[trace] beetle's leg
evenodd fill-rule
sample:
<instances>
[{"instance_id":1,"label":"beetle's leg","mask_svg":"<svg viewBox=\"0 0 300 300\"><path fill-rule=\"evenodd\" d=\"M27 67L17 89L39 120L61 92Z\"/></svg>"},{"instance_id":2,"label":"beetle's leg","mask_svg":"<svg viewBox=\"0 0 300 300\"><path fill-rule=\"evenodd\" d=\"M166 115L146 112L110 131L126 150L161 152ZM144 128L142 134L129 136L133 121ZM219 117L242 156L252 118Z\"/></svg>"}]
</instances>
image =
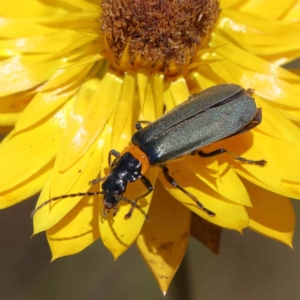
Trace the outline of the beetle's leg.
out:
<instances>
[{"instance_id":1,"label":"beetle's leg","mask_svg":"<svg viewBox=\"0 0 300 300\"><path fill-rule=\"evenodd\" d=\"M120 153L117 151L113 149L111 150L110 151L108 157L108 165L111 166L111 160L112 154L115 158L116 157L120 156Z\"/></svg>"},{"instance_id":2,"label":"beetle's leg","mask_svg":"<svg viewBox=\"0 0 300 300\"><path fill-rule=\"evenodd\" d=\"M113 209L113 216L116 216L117 213L119 208L118 209L118 205L116 205Z\"/></svg>"},{"instance_id":3,"label":"beetle's leg","mask_svg":"<svg viewBox=\"0 0 300 300\"><path fill-rule=\"evenodd\" d=\"M100 177L89 181L89 184L94 185L92 184L97 184L97 183L102 181L107 177Z\"/></svg>"},{"instance_id":4,"label":"beetle's leg","mask_svg":"<svg viewBox=\"0 0 300 300\"><path fill-rule=\"evenodd\" d=\"M262 166L263 166L268 162L265 160L252 160L242 157L238 156L231 152L225 149L221 148L211 152L205 153L202 150L198 151L198 155L202 157L210 157L218 155L225 153L227 153L232 156L235 160L241 161L250 164L254 164Z\"/></svg>"},{"instance_id":5,"label":"beetle's leg","mask_svg":"<svg viewBox=\"0 0 300 300\"><path fill-rule=\"evenodd\" d=\"M117 157L121 154L119 152L113 149L111 150L110 151L108 157L108 163L110 167L111 165L111 157L112 155L116 157ZM89 184L97 184L97 183L102 181L107 177L100 177L95 179L94 179L90 181L89 180Z\"/></svg>"},{"instance_id":6,"label":"beetle's leg","mask_svg":"<svg viewBox=\"0 0 300 300\"><path fill-rule=\"evenodd\" d=\"M140 199L145 197L153 191L153 187L151 183L147 177L143 176L140 178L142 182L147 189L148 191L145 193L137 197L132 201L130 210L129 211L125 216L125 219L129 219L131 216L133 211L137 205L137 201Z\"/></svg>"},{"instance_id":7,"label":"beetle's leg","mask_svg":"<svg viewBox=\"0 0 300 300\"><path fill-rule=\"evenodd\" d=\"M179 186L175 180L169 173L169 169L165 166L161 166L165 178L172 186L176 187L189 197L196 203L198 207L208 214L210 217L214 217L215 215L215 213L209 210L205 207L202 204L194 195L190 193L186 190L180 186Z\"/></svg>"},{"instance_id":8,"label":"beetle's leg","mask_svg":"<svg viewBox=\"0 0 300 300\"><path fill-rule=\"evenodd\" d=\"M141 120L143 121L137 121L135 124L135 126L137 130L141 130L143 128L141 124L145 124L148 125L152 123L153 122L147 121Z\"/></svg>"}]
</instances>

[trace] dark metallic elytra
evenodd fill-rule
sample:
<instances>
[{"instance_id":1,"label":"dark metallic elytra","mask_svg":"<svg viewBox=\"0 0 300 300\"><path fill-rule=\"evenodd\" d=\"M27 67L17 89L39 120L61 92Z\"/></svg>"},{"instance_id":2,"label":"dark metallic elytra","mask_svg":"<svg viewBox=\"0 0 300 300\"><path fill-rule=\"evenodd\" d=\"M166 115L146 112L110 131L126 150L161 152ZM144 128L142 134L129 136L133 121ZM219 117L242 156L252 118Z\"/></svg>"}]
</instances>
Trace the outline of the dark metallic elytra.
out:
<instances>
[{"instance_id":1,"label":"dark metallic elytra","mask_svg":"<svg viewBox=\"0 0 300 300\"><path fill-rule=\"evenodd\" d=\"M149 158L150 164L157 165L192 152L200 148L225 138L236 133L250 123L255 116L257 111L255 103L251 96L239 86L231 84L232 85L220 85L206 90L199 94L193 95L186 101L148 126L135 133L132 138L132 143L141 149Z\"/></svg>"},{"instance_id":2,"label":"dark metallic elytra","mask_svg":"<svg viewBox=\"0 0 300 300\"><path fill-rule=\"evenodd\" d=\"M153 123L142 121L136 123L137 132L132 137L132 147L126 147L121 154L115 150L110 150L109 157L110 173L106 177L94 179L89 183L93 184L103 181L101 187L103 191L81 193L59 196L48 200L34 210L32 214L49 202L68 197L103 194L103 201L104 209L114 209L115 213L121 200L131 203L130 211L124 216L129 219L135 207L145 214L137 204L138 200L147 196L153 189L152 184L144 175L150 165L155 165L161 167L166 180L173 186L178 188L195 202L199 208L206 212L210 216L216 216L213 212L204 207L197 198L179 185L170 175L166 163L185 155L198 153L201 157L209 157L225 153L230 154L234 159L251 164L265 166L266 160L256 161L237 156L222 148L209 153L205 153L199 149L218 141L250 130L260 124L262 117L262 110L256 107L255 101L251 96L251 90L247 91L235 84L222 84L208 89L198 94L190 96L188 100L170 111ZM137 197L133 201L123 196L129 182L133 182L140 179L147 189L145 193ZM111 156L116 156L115 160L111 163ZM148 124L144 129L141 124Z\"/></svg>"}]
</instances>

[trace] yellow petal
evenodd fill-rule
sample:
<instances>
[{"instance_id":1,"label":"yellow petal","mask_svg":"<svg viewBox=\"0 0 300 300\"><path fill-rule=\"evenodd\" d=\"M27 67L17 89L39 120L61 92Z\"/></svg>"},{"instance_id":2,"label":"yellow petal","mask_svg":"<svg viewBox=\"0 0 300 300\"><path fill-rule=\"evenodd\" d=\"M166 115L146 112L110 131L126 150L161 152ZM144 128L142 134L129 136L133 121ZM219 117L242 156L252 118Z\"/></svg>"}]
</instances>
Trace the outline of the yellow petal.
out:
<instances>
[{"instance_id":1,"label":"yellow petal","mask_svg":"<svg viewBox=\"0 0 300 300\"><path fill-rule=\"evenodd\" d=\"M47 14L52 14L53 16L58 15L64 12L65 11L61 8L56 6L50 6L43 3L32 0L30 0L26 1L26 5L25 3L21 3L17 0L13 0L8 2L4 1L1 5L1 9L4 16L13 17L24 18L38 18L50 16ZM10 9L13 7L17 7L19 9L13 9L15 10Z\"/></svg>"},{"instance_id":2,"label":"yellow petal","mask_svg":"<svg viewBox=\"0 0 300 300\"><path fill-rule=\"evenodd\" d=\"M124 218L125 215L129 210L131 206L121 201L118 213L114 218L111 211L106 218L101 217L99 225L101 238L104 244L110 251L116 260L134 241L135 241L145 221L145 216L137 209L135 209L130 219L126 220ZM146 192L145 186L139 181L129 184L125 197L132 200L136 197ZM152 196L152 193L146 197L138 201L138 204L146 214L148 211ZM154 187L157 174L157 168L151 168L146 174L146 176ZM103 211L103 203L100 206L100 211Z\"/></svg>"},{"instance_id":3,"label":"yellow petal","mask_svg":"<svg viewBox=\"0 0 300 300\"><path fill-rule=\"evenodd\" d=\"M236 7L241 4L244 3L244 0L222 0L222 9L226 8L235 7Z\"/></svg>"},{"instance_id":4,"label":"yellow petal","mask_svg":"<svg viewBox=\"0 0 300 300\"><path fill-rule=\"evenodd\" d=\"M293 3L292 9L291 9L285 13L282 17L283 20L293 22L299 22L300 10L300 2L298 1L293 1L291 0Z\"/></svg>"},{"instance_id":5,"label":"yellow petal","mask_svg":"<svg viewBox=\"0 0 300 300\"><path fill-rule=\"evenodd\" d=\"M14 94L8 96L2 97L1 96L0 107L0 124L3 126L13 126L19 119L23 112L25 108L33 97L29 92L21 92L23 93Z\"/></svg>"},{"instance_id":6,"label":"yellow petal","mask_svg":"<svg viewBox=\"0 0 300 300\"><path fill-rule=\"evenodd\" d=\"M251 13L255 15L260 16L267 19L274 20L279 18L287 12L288 10L293 9L295 2L295 0L280 1L272 1L272 3L271 4L269 0L253 0L249 1L244 1L244 3L239 10Z\"/></svg>"},{"instance_id":7,"label":"yellow petal","mask_svg":"<svg viewBox=\"0 0 300 300\"><path fill-rule=\"evenodd\" d=\"M18 120L21 115L21 111L20 113L16 112L18 113L8 113L0 114L0 126L13 126Z\"/></svg>"},{"instance_id":8,"label":"yellow petal","mask_svg":"<svg viewBox=\"0 0 300 300\"><path fill-rule=\"evenodd\" d=\"M215 179L211 174L211 173L201 162L206 160L206 158L201 158L196 154L194 158L188 157L184 162L194 174L216 192L231 201L236 203L240 205L251 206L251 202L247 192L243 184L235 173L225 161L219 165L218 175ZM202 149L204 152L208 152L213 151L213 147L207 147ZM217 160L216 158L213 159Z\"/></svg>"},{"instance_id":9,"label":"yellow petal","mask_svg":"<svg viewBox=\"0 0 300 300\"><path fill-rule=\"evenodd\" d=\"M109 117L113 111L119 99L122 83L122 79L115 74L111 73L106 73L102 81L98 83L96 79L88 81L82 86L76 98L72 112L68 121L68 129L64 141L68 147L62 147L57 155L63 158L60 169L61 173L70 167L84 154L99 135L103 129Z\"/></svg>"},{"instance_id":10,"label":"yellow petal","mask_svg":"<svg viewBox=\"0 0 300 300\"><path fill-rule=\"evenodd\" d=\"M45 35L53 33L55 29L44 26L44 25L33 22L29 22L28 19L19 19L17 18L13 19L9 17L5 18L6 17L3 17L0 29L0 33L1 37L8 39L11 39L23 37L29 37L39 35ZM0 53L4 56L9 55L9 56L13 55L8 48L5 52L1 47L1 51ZM1 13L3 8L1 4ZM0 45L2 45L2 41L0 41Z\"/></svg>"},{"instance_id":11,"label":"yellow petal","mask_svg":"<svg viewBox=\"0 0 300 300\"><path fill-rule=\"evenodd\" d=\"M142 119L146 118L143 116L147 116L147 121L153 121L156 119L155 110L155 102L153 90L150 81L151 80L149 77L151 76L148 76L148 79L146 90L145 100L143 104L144 105L142 108L142 115L143 115L141 119Z\"/></svg>"},{"instance_id":12,"label":"yellow petal","mask_svg":"<svg viewBox=\"0 0 300 300\"><path fill-rule=\"evenodd\" d=\"M171 93L174 103L176 106L187 100L190 95L190 93L185 80L183 76L179 76L176 78L172 78L172 80L170 83L169 90L170 88Z\"/></svg>"},{"instance_id":13,"label":"yellow petal","mask_svg":"<svg viewBox=\"0 0 300 300\"><path fill-rule=\"evenodd\" d=\"M299 44L299 25L296 23L274 22L257 17L253 18L252 14L233 11L228 11L224 10L222 17L219 22L218 28L227 39L232 40L243 48L254 54L261 55L271 55L280 54L283 58L285 53L295 50L299 52L299 47L296 46Z\"/></svg>"},{"instance_id":14,"label":"yellow petal","mask_svg":"<svg viewBox=\"0 0 300 300\"><path fill-rule=\"evenodd\" d=\"M184 162L174 162L167 165L170 171L170 175L174 178L179 185L184 188L192 194L197 197L200 202L208 209L214 212L217 215L214 217L210 217L204 212L187 196L183 192L167 183L161 172L159 177L163 184L172 195L194 212L203 218L219 226L240 231L244 228L248 226L248 215L244 207L231 202L221 195L209 188L207 185L197 178L195 174L188 169Z\"/></svg>"},{"instance_id":15,"label":"yellow petal","mask_svg":"<svg viewBox=\"0 0 300 300\"><path fill-rule=\"evenodd\" d=\"M97 177L101 168L103 153L103 146L105 142L106 130L104 130L100 136L90 148L85 155L80 158L74 165L65 172L58 172L60 164L56 162L51 176L45 185L39 198L36 207L37 207L52 197L70 193L86 192L90 187L89 181ZM55 225L58 222L80 202L83 196L79 197L67 198L46 205L36 212L34 218L34 234L48 229ZM109 127L107 131L111 131Z\"/></svg>"},{"instance_id":16,"label":"yellow petal","mask_svg":"<svg viewBox=\"0 0 300 300\"><path fill-rule=\"evenodd\" d=\"M144 107L146 99L148 83L148 76L146 73L138 72L137 75L137 81L139 97L140 105L142 112L143 112Z\"/></svg>"},{"instance_id":17,"label":"yellow petal","mask_svg":"<svg viewBox=\"0 0 300 300\"><path fill-rule=\"evenodd\" d=\"M53 162L51 161L35 174L13 188L7 190L0 193L0 208L2 209L16 204L38 193L42 189L44 184L49 176L52 170Z\"/></svg>"},{"instance_id":18,"label":"yellow petal","mask_svg":"<svg viewBox=\"0 0 300 300\"><path fill-rule=\"evenodd\" d=\"M52 254L52 261L63 256L75 254L81 251L91 244L99 238L99 231L98 227L99 217L99 196L94 196L92 197L84 197L64 218L51 228L47 230L47 238ZM94 187L91 191L96 191Z\"/></svg>"},{"instance_id":19,"label":"yellow petal","mask_svg":"<svg viewBox=\"0 0 300 300\"><path fill-rule=\"evenodd\" d=\"M13 0L9 1L4 1L1 4L1 12L4 16L20 18L21 19L26 18L30 19L34 18L38 18L38 20L41 18L52 18L67 14L68 11L73 12L79 10L79 12L83 10L97 10L99 4L92 1L84 0L77 0L72 2L72 6L67 6L63 2L59 4L57 3L54 5L48 5L47 3L39 2L32 0L27 0L25 4L25 2L21 2L17 0ZM13 7L17 7L19 9L10 9Z\"/></svg>"},{"instance_id":20,"label":"yellow petal","mask_svg":"<svg viewBox=\"0 0 300 300\"><path fill-rule=\"evenodd\" d=\"M20 38L3 40L0 43L2 49L7 49L8 53L19 54L29 52L32 54L36 53L38 54L43 53L47 53L51 52L56 53L66 49L65 48L69 45L71 41L75 41L80 40L80 42L84 44L90 42L92 38L85 36L78 32L70 30L62 30L60 31L56 31L48 34L38 35L31 37L25 37L20 34Z\"/></svg>"},{"instance_id":21,"label":"yellow petal","mask_svg":"<svg viewBox=\"0 0 300 300\"><path fill-rule=\"evenodd\" d=\"M16 56L14 57L0 62L0 79L1 85L0 92L0 96L5 96L10 94L19 92L33 88L41 84L50 78L54 74L55 70L59 68L60 62L56 61L38 62L37 60L31 61L20 56Z\"/></svg>"},{"instance_id":22,"label":"yellow petal","mask_svg":"<svg viewBox=\"0 0 300 300\"><path fill-rule=\"evenodd\" d=\"M132 118L132 114L134 110L133 107L137 106L137 103L135 101L136 83L136 79L133 73L127 72L124 76L120 98L117 106L115 115L116 115L113 125L112 138L112 143L109 148L114 147L118 145L117 150L121 152L125 145L122 147L119 143L121 138L127 144L131 137L132 125L133 121ZM135 120L137 117L137 111L136 109Z\"/></svg>"},{"instance_id":23,"label":"yellow petal","mask_svg":"<svg viewBox=\"0 0 300 300\"><path fill-rule=\"evenodd\" d=\"M60 167L59 160L56 160L54 167L52 181L51 179L50 196L53 197L62 194L68 194L71 190L74 191L75 187L80 191L86 191L89 187L89 181L96 177L99 172L102 158L102 146L103 142L101 138L89 148L87 152L68 169L64 172L60 172L59 169ZM94 164L94 168L91 164L92 160Z\"/></svg>"},{"instance_id":24,"label":"yellow petal","mask_svg":"<svg viewBox=\"0 0 300 300\"><path fill-rule=\"evenodd\" d=\"M249 227L254 230L262 234L282 242L292 247L292 241L295 224L295 216L293 208L289 199L280 195L274 194L251 183L244 180L243 181L252 199L253 207L247 209L250 218Z\"/></svg>"},{"instance_id":25,"label":"yellow petal","mask_svg":"<svg viewBox=\"0 0 300 300\"><path fill-rule=\"evenodd\" d=\"M220 174L220 178L221 179L217 180L217 185L219 193L228 199L238 204L245 206L252 206L249 196L247 192L247 191L242 183L239 178L232 169L227 161L226 162L222 161L222 164L219 160L220 165L219 163L220 168L219 170Z\"/></svg>"},{"instance_id":26,"label":"yellow petal","mask_svg":"<svg viewBox=\"0 0 300 300\"><path fill-rule=\"evenodd\" d=\"M199 92L217 84L218 84L218 80L212 75L215 75L212 71L208 66L203 66L201 69L201 73L198 71L192 71L190 74L190 78L192 81L194 86L196 86L197 91L195 92ZM209 72L208 74L206 73Z\"/></svg>"},{"instance_id":27,"label":"yellow petal","mask_svg":"<svg viewBox=\"0 0 300 300\"><path fill-rule=\"evenodd\" d=\"M154 74L152 77L151 85L153 90L153 93L155 101L154 103L155 105L155 111L156 119L157 119L162 116L163 112L164 102L163 91L164 93L164 76L161 74Z\"/></svg>"},{"instance_id":28,"label":"yellow petal","mask_svg":"<svg viewBox=\"0 0 300 300\"><path fill-rule=\"evenodd\" d=\"M299 148L296 148L289 144L284 141L281 141L259 133L256 133L256 137L258 141L258 145L255 147L260 147L261 151L269 162L270 165L271 163L274 167L274 171L285 181L290 182L295 182L298 186L298 193L288 195L289 197L293 197L300 198L300 170L296 166L300 166ZM283 152L288 153L284 159L282 156Z\"/></svg>"},{"instance_id":29,"label":"yellow petal","mask_svg":"<svg viewBox=\"0 0 300 300\"><path fill-rule=\"evenodd\" d=\"M75 68L60 70L56 71L55 73L49 80L35 96L31 102L27 105L26 109L20 118L16 126L16 131L20 131L25 129L29 127L42 120L50 114L59 108L76 93L79 84L81 80L85 77L91 66L83 66ZM67 83L71 81L76 83L75 87L74 84L70 87Z\"/></svg>"},{"instance_id":30,"label":"yellow petal","mask_svg":"<svg viewBox=\"0 0 300 300\"><path fill-rule=\"evenodd\" d=\"M300 128L278 111L272 104L265 101L261 98L255 95L254 97L258 107L262 107L263 117L261 124L257 127L257 131L261 132L274 138L280 140L285 141L296 148L300 149L300 141L299 137L300 133Z\"/></svg>"},{"instance_id":31,"label":"yellow petal","mask_svg":"<svg viewBox=\"0 0 300 300\"><path fill-rule=\"evenodd\" d=\"M234 65L241 67L245 71L252 71L255 76L257 72L263 74L271 78L276 78L280 79L285 80L290 83L297 81L299 82L299 76L295 75L288 70L282 68L278 66L252 54L242 49L238 46L232 43L228 42L225 38L215 32L211 43L211 47L216 47L215 54L219 54L221 58L226 58L226 60L217 62L216 61L216 65L222 65L224 62L229 61ZM211 64L212 68L215 64ZM233 78L235 74L231 74ZM238 56L238 60L236 59Z\"/></svg>"},{"instance_id":32,"label":"yellow petal","mask_svg":"<svg viewBox=\"0 0 300 300\"><path fill-rule=\"evenodd\" d=\"M69 112L72 104L70 100L62 109L45 121L37 126L35 126L26 131L14 136L8 141L0 145L0 154L2 158L1 166L7 171L0 174L1 177L0 190L5 191L17 186L32 176L40 170L53 159L58 150L59 145L62 137L67 116ZM11 159L3 159L8 156Z\"/></svg>"},{"instance_id":33,"label":"yellow petal","mask_svg":"<svg viewBox=\"0 0 300 300\"><path fill-rule=\"evenodd\" d=\"M161 183L158 181L155 187L153 198L149 212L149 222L145 222L137 241L137 245L148 266L154 275L163 293L166 293L173 278L185 254L188 243L189 237L191 215L190 211L178 202L169 194L165 190Z\"/></svg>"},{"instance_id":34,"label":"yellow petal","mask_svg":"<svg viewBox=\"0 0 300 300\"><path fill-rule=\"evenodd\" d=\"M187 156L184 161L184 162L195 175L202 181L215 191L218 191L217 180L220 180L220 178L218 160L215 159L215 157L206 159L201 157L195 154L195 158Z\"/></svg>"},{"instance_id":35,"label":"yellow petal","mask_svg":"<svg viewBox=\"0 0 300 300\"><path fill-rule=\"evenodd\" d=\"M142 114L141 115L140 120L153 121L162 115L163 111L163 88L164 86L163 75L160 74L146 75L142 73L138 73L138 86L141 109Z\"/></svg>"},{"instance_id":36,"label":"yellow petal","mask_svg":"<svg viewBox=\"0 0 300 300\"><path fill-rule=\"evenodd\" d=\"M166 88L163 95L164 102L165 108L166 106L166 111L168 111L174 108L175 106L171 92L169 88Z\"/></svg>"},{"instance_id":37,"label":"yellow petal","mask_svg":"<svg viewBox=\"0 0 300 300\"><path fill-rule=\"evenodd\" d=\"M245 133L240 136L238 136L226 140L221 143L214 144L216 149L221 148L227 149L237 155L244 157L248 159L257 160L265 159L268 163L263 167L262 167L245 163L241 163L232 159L231 160L230 164L238 174L257 185L276 193L286 196L289 196L289 191L283 189L282 182L284 175L291 179L291 174L296 174L298 176L292 181L299 180L299 175L297 169L293 165L293 158L297 161L299 160L296 155L295 149L290 145L264 135L259 134L255 132L255 139L251 138L251 133ZM291 160L287 159L286 162L282 160L282 151L279 149L284 149L287 151L291 151ZM294 192L293 195L299 197L299 194ZM275 144L274 148L269 145ZM283 148L276 148L279 146ZM225 159L224 157L219 159Z\"/></svg>"}]
</instances>

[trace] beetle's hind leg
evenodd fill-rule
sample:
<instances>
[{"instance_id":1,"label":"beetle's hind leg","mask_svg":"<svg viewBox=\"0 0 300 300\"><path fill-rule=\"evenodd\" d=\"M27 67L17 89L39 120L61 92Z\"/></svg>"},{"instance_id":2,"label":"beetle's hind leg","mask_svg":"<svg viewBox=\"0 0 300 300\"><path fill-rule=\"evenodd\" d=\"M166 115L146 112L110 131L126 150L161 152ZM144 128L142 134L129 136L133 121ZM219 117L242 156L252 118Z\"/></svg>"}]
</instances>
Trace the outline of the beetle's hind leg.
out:
<instances>
[{"instance_id":1,"label":"beetle's hind leg","mask_svg":"<svg viewBox=\"0 0 300 300\"><path fill-rule=\"evenodd\" d=\"M221 148L210 152L206 153L200 150L199 152L198 150L198 155L202 157L210 157L226 153L227 153L234 158L233 159L240 161L245 163L258 165L263 166L268 162L265 160L252 160L242 157L238 156L231 152L223 148Z\"/></svg>"},{"instance_id":2,"label":"beetle's hind leg","mask_svg":"<svg viewBox=\"0 0 300 300\"><path fill-rule=\"evenodd\" d=\"M198 207L208 214L210 217L214 217L215 215L215 213L209 210L205 207L202 204L194 195L190 193L186 190L177 184L177 183L173 177L169 174L169 170L166 166L162 165L161 168L162 168L165 179L173 186L176 187L189 197L196 203Z\"/></svg>"}]
</instances>

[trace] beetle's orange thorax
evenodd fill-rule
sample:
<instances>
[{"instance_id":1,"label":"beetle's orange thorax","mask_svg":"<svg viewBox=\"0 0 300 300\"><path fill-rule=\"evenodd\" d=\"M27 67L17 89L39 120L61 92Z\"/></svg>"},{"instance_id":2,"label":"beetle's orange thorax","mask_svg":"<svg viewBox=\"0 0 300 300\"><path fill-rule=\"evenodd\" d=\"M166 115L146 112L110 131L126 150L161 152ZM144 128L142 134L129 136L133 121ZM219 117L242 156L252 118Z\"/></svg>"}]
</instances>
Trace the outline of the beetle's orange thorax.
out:
<instances>
[{"instance_id":1,"label":"beetle's orange thorax","mask_svg":"<svg viewBox=\"0 0 300 300\"><path fill-rule=\"evenodd\" d=\"M121 157L124 153L128 152L132 154L137 160L141 162L142 167L141 172L143 174L145 174L149 167L149 161L147 155L137 147L135 146L127 146L129 147L125 147L123 151L121 153Z\"/></svg>"}]
</instances>

